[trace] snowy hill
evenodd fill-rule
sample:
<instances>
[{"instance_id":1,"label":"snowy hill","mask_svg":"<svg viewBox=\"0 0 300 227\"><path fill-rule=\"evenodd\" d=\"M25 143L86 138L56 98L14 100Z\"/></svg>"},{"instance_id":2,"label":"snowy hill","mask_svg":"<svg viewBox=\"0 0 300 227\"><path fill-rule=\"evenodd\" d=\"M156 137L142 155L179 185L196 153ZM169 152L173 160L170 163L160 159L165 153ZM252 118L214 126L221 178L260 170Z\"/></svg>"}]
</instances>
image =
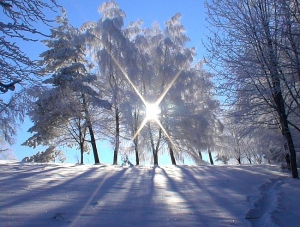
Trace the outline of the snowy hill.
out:
<instances>
[{"instance_id":1,"label":"snowy hill","mask_svg":"<svg viewBox=\"0 0 300 227\"><path fill-rule=\"evenodd\" d=\"M168 166L154 167L150 166L130 167L103 165L42 164L28 164L16 162L0 161L0 226L125 226L206 226L288 226L293 227L300 226L300 180L292 179L289 174L281 172L279 167L266 165L252 166Z\"/></svg>"}]
</instances>

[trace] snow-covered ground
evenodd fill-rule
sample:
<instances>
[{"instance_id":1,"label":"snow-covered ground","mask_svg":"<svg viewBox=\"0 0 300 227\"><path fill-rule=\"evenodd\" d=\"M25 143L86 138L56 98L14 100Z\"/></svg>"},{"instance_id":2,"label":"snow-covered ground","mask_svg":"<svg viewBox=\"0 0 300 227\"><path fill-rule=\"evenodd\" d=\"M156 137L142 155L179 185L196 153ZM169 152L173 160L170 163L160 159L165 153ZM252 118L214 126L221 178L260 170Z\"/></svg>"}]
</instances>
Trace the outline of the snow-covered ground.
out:
<instances>
[{"instance_id":1,"label":"snow-covered ground","mask_svg":"<svg viewBox=\"0 0 300 227\"><path fill-rule=\"evenodd\" d=\"M266 165L220 166L151 166L129 167L102 165L42 164L33 164L5 161L0 161L0 227L13 226L129 226L143 227L148 226L182 226L186 227L193 226L215 227L222 226L253 226L258 227L269 226L278 226L295 227L300 226L300 180L292 179L289 174L281 171L279 167Z\"/></svg>"}]
</instances>

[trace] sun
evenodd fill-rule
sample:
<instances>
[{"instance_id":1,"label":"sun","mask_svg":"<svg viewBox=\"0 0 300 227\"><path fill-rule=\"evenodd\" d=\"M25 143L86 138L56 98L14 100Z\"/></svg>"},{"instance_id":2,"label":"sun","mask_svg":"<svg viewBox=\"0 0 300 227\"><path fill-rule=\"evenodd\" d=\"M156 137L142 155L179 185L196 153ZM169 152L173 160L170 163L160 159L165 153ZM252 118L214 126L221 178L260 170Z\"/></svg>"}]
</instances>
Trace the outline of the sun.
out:
<instances>
[{"instance_id":1,"label":"sun","mask_svg":"<svg viewBox=\"0 0 300 227\"><path fill-rule=\"evenodd\" d=\"M146 103L146 119L149 120L157 120L159 116L160 111L159 107L157 103Z\"/></svg>"},{"instance_id":2,"label":"sun","mask_svg":"<svg viewBox=\"0 0 300 227\"><path fill-rule=\"evenodd\" d=\"M146 116L142 122L132 138L133 141L138 135L142 129L146 124L149 121L154 121L158 125L174 148L176 148L176 146L161 123L160 124L159 115L161 112L159 105L180 75L183 70L183 68L178 71L178 72L172 80L165 89L163 93L160 96L155 103L148 103L145 99L141 94L135 85L130 79L126 72L119 63L114 57L114 56L110 54L110 55L117 66L121 71L124 76L130 84L145 106L146 108Z\"/></svg>"}]
</instances>

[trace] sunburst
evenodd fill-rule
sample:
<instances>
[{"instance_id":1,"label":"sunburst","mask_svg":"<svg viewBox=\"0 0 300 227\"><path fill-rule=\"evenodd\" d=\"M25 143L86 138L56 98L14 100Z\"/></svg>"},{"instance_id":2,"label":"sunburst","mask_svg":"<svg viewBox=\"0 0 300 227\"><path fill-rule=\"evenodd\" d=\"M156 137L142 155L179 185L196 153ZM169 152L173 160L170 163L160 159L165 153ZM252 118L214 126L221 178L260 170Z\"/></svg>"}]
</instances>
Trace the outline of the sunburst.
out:
<instances>
[{"instance_id":1,"label":"sunburst","mask_svg":"<svg viewBox=\"0 0 300 227\"><path fill-rule=\"evenodd\" d=\"M152 120L156 121L159 117L160 111L161 113L159 106L155 103L147 103L146 106L146 119L148 120Z\"/></svg>"},{"instance_id":2,"label":"sunburst","mask_svg":"<svg viewBox=\"0 0 300 227\"><path fill-rule=\"evenodd\" d=\"M145 99L141 94L135 85L131 80L126 72L121 66L115 58L110 54L111 57L124 76L133 88L136 93L140 98L144 105L146 109L146 115L140 126L132 138L133 141L141 131L148 121L152 121L156 122L159 127L160 127L167 138L172 145L173 148L177 148L168 134L165 128L164 128L159 120L159 114L160 112L159 105L166 95L177 79L181 73L183 69L180 69L173 79L168 85L164 91L161 95L157 100L156 102L152 103L148 103Z\"/></svg>"}]
</instances>

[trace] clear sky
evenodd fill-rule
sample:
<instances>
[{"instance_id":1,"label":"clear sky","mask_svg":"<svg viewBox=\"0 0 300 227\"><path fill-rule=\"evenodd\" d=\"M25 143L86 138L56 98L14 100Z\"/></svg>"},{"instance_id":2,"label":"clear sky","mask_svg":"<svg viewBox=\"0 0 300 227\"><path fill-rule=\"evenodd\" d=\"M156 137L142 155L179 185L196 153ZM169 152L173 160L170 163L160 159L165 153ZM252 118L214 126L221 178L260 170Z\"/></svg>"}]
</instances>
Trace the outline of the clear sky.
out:
<instances>
[{"instance_id":1,"label":"clear sky","mask_svg":"<svg viewBox=\"0 0 300 227\"><path fill-rule=\"evenodd\" d=\"M174 15L179 12L183 16L181 21L187 31L187 35L191 40L188 44L188 46L196 48L197 56L197 60L202 59L204 53L204 49L202 43L202 39L205 39L205 32L206 31L204 0L155 0L120 0L116 1L121 9L126 13L125 26L132 21L143 20L143 28L150 27L155 21L159 23L162 29L164 28L164 22L168 20ZM70 23L75 27L79 27L84 23L88 21L95 21L99 20L101 16L98 12L99 6L106 1L96 0L57 0L58 3L66 9ZM14 151L15 156L20 160L26 156L30 156L43 149L36 148L36 149L20 146L30 135L27 131L30 126L30 120L27 119L25 123L20 128L16 144L12 147ZM20 43L22 50L28 54L32 59L37 59L40 53L46 49L39 41L35 43ZM107 146L102 144L99 148L101 162L106 163L112 163L112 153ZM70 158L69 162L75 162L75 153L76 152L67 152L67 156ZM49 34L49 28L43 25L39 25L38 28L44 32ZM87 157L85 161L93 163L93 157ZM49 19L54 19L55 14L49 12ZM165 163L169 163L169 159L168 157ZM100 150L105 150L105 154Z\"/></svg>"}]
</instances>

